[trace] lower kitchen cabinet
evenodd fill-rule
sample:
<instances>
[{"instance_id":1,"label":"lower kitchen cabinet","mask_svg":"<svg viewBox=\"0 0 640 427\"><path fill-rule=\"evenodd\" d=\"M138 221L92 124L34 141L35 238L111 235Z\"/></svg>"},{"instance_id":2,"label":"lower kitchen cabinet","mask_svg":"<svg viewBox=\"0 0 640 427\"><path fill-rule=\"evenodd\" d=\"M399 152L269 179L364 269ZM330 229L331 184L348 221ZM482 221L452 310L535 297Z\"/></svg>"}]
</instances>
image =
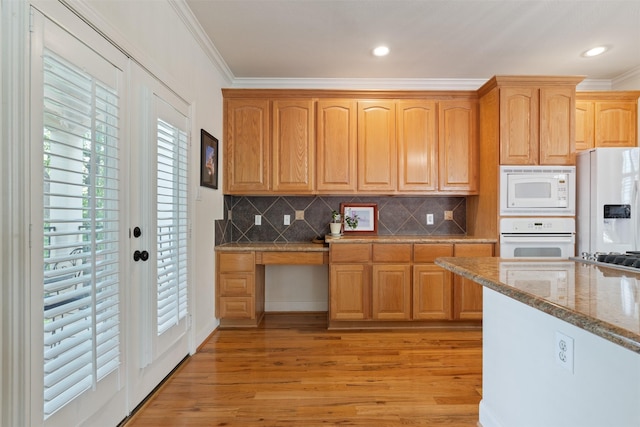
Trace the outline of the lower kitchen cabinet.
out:
<instances>
[{"instance_id":1,"label":"lower kitchen cabinet","mask_svg":"<svg viewBox=\"0 0 640 427\"><path fill-rule=\"evenodd\" d=\"M482 320L482 308L483 304L482 297L482 286L470 280L458 275L454 275L454 319L463 320ZM456 244L454 250L454 257L492 257L494 250L494 244Z\"/></svg>"},{"instance_id":2,"label":"lower kitchen cabinet","mask_svg":"<svg viewBox=\"0 0 640 427\"><path fill-rule=\"evenodd\" d=\"M406 265L384 264L374 264L372 267L372 318L375 320L409 320L411 317L411 266L407 264Z\"/></svg>"},{"instance_id":3,"label":"lower kitchen cabinet","mask_svg":"<svg viewBox=\"0 0 640 427\"><path fill-rule=\"evenodd\" d=\"M339 264L330 266L330 320L366 320L370 318L370 277L370 267L365 264Z\"/></svg>"},{"instance_id":4,"label":"lower kitchen cabinet","mask_svg":"<svg viewBox=\"0 0 640 427\"><path fill-rule=\"evenodd\" d=\"M227 252L217 253L218 279L216 289L216 309L217 315L221 320L221 326L258 326L264 314L264 265L255 265L255 254L251 252Z\"/></svg>"},{"instance_id":5,"label":"lower kitchen cabinet","mask_svg":"<svg viewBox=\"0 0 640 427\"><path fill-rule=\"evenodd\" d=\"M369 260L371 256L371 244L354 244L345 245L335 245L330 248L329 307L329 320L369 320L371 316L371 285Z\"/></svg>"},{"instance_id":6,"label":"lower kitchen cabinet","mask_svg":"<svg viewBox=\"0 0 640 427\"><path fill-rule=\"evenodd\" d=\"M450 320L452 317L452 274L449 272L435 265L414 265L413 270L413 319L418 320Z\"/></svg>"},{"instance_id":7,"label":"lower kitchen cabinet","mask_svg":"<svg viewBox=\"0 0 640 427\"><path fill-rule=\"evenodd\" d=\"M329 318L332 327L354 327L387 323L398 326L404 322L412 322L419 325L437 321L476 321L482 319L482 287L434 264L435 258L457 256L492 256L494 244L488 243L381 244L341 243L330 245L330 273Z\"/></svg>"},{"instance_id":8,"label":"lower kitchen cabinet","mask_svg":"<svg viewBox=\"0 0 640 427\"><path fill-rule=\"evenodd\" d=\"M411 266L412 244L385 244L373 243L371 257L372 279L371 283L372 291L372 320L410 320L411 316Z\"/></svg>"},{"instance_id":9,"label":"lower kitchen cabinet","mask_svg":"<svg viewBox=\"0 0 640 427\"><path fill-rule=\"evenodd\" d=\"M438 244L414 244L413 253L414 257L413 276L413 313L412 318L416 320L452 320L452 274L433 263L437 257L452 257L455 249L453 244L440 243Z\"/></svg>"}]
</instances>

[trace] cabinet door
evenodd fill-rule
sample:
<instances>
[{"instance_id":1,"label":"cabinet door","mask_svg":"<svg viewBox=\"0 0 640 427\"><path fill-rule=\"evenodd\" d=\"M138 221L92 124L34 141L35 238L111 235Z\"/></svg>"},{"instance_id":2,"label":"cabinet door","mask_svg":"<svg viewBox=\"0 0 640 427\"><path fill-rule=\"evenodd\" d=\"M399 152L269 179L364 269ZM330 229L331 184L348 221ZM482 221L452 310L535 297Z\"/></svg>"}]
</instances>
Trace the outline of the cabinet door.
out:
<instances>
[{"instance_id":1,"label":"cabinet door","mask_svg":"<svg viewBox=\"0 0 640 427\"><path fill-rule=\"evenodd\" d=\"M319 100L317 104L317 136L316 140L317 148L317 191L322 192L333 192L337 191L346 193L355 192L357 179L357 113L356 102L351 100Z\"/></svg>"},{"instance_id":2,"label":"cabinet door","mask_svg":"<svg viewBox=\"0 0 640 427\"><path fill-rule=\"evenodd\" d=\"M477 103L473 101L441 101L439 105L439 191L467 192L472 193L477 192L478 170L478 160L477 151L478 147L477 128Z\"/></svg>"},{"instance_id":3,"label":"cabinet door","mask_svg":"<svg viewBox=\"0 0 640 427\"><path fill-rule=\"evenodd\" d=\"M330 320L365 320L370 319L370 273L369 266L364 264L332 264L330 267L330 291L329 295L330 315Z\"/></svg>"},{"instance_id":4,"label":"cabinet door","mask_svg":"<svg viewBox=\"0 0 640 427\"><path fill-rule=\"evenodd\" d=\"M438 164L436 114L436 101L399 101L397 107L398 162L398 190L402 192L407 191L433 191L437 189Z\"/></svg>"},{"instance_id":5,"label":"cabinet door","mask_svg":"<svg viewBox=\"0 0 640 427\"><path fill-rule=\"evenodd\" d=\"M269 191L270 181L270 152L269 137L270 133L269 100L232 99L226 101L225 113L226 117L226 140L223 145L225 162L225 193L242 194L252 194Z\"/></svg>"},{"instance_id":6,"label":"cabinet door","mask_svg":"<svg viewBox=\"0 0 640 427\"><path fill-rule=\"evenodd\" d=\"M273 173L273 191L287 193L295 192L300 193L311 193L314 187L313 182L315 171L314 139L315 135L314 128L315 119L313 111L313 102L309 100L275 100L273 104L273 128L272 151Z\"/></svg>"},{"instance_id":7,"label":"cabinet door","mask_svg":"<svg viewBox=\"0 0 640 427\"><path fill-rule=\"evenodd\" d=\"M637 145L637 102L619 101L595 101L595 147L631 147Z\"/></svg>"},{"instance_id":8,"label":"cabinet door","mask_svg":"<svg viewBox=\"0 0 640 427\"><path fill-rule=\"evenodd\" d=\"M575 143L576 151L586 150L594 147L594 103L591 101L580 101L576 100L575 127Z\"/></svg>"},{"instance_id":9,"label":"cabinet door","mask_svg":"<svg viewBox=\"0 0 640 427\"><path fill-rule=\"evenodd\" d=\"M539 108L540 120L539 143L539 165L575 165L575 88L569 87L546 87L540 89L540 104Z\"/></svg>"},{"instance_id":10,"label":"cabinet door","mask_svg":"<svg viewBox=\"0 0 640 427\"><path fill-rule=\"evenodd\" d=\"M500 89L500 164L507 165L533 165L538 164L538 114L539 96L537 87L505 87Z\"/></svg>"},{"instance_id":11,"label":"cabinet door","mask_svg":"<svg viewBox=\"0 0 640 427\"><path fill-rule=\"evenodd\" d=\"M411 269L410 265L384 264L374 264L372 267L372 307L373 319L378 320L409 320L411 316Z\"/></svg>"},{"instance_id":12,"label":"cabinet door","mask_svg":"<svg viewBox=\"0 0 640 427\"><path fill-rule=\"evenodd\" d=\"M358 190L370 192L394 192L396 188L397 164L397 156L395 130L395 105L393 101L360 101L358 107Z\"/></svg>"},{"instance_id":13,"label":"cabinet door","mask_svg":"<svg viewBox=\"0 0 640 427\"><path fill-rule=\"evenodd\" d=\"M482 286L468 279L455 274L454 279L454 319L469 320L482 319ZM493 244L456 244L454 248L454 256L459 257L489 257L493 256Z\"/></svg>"},{"instance_id":14,"label":"cabinet door","mask_svg":"<svg viewBox=\"0 0 640 427\"><path fill-rule=\"evenodd\" d=\"M421 320L436 319L447 320L452 318L452 273L433 264L427 264L425 265L414 265L413 270L413 311L412 318L416 320Z\"/></svg>"}]
</instances>

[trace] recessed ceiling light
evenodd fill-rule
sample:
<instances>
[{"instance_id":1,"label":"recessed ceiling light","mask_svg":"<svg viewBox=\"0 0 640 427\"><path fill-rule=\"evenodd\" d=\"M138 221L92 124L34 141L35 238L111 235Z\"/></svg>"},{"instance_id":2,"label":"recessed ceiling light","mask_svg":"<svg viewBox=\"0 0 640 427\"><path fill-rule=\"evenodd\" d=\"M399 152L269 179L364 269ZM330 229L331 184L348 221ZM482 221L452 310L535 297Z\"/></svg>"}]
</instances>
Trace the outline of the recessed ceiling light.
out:
<instances>
[{"instance_id":1,"label":"recessed ceiling light","mask_svg":"<svg viewBox=\"0 0 640 427\"><path fill-rule=\"evenodd\" d=\"M599 47L595 47L588 50L583 53L583 56L588 57L598 56L599 55L603 53L607 50L607 47L603 46L597 46Z\"/></svg>"},{"instance_id":2,"label":"recessed ceiling light","mask_svg":"<svg viewBox=\"0 0 640 427\"><path fill-rule=\"evenodd\" d=\"M385 46L379 46L373 49L373 55L378 56L385 56L389 54L389 48Z\"/></svg>"}]
</instances>

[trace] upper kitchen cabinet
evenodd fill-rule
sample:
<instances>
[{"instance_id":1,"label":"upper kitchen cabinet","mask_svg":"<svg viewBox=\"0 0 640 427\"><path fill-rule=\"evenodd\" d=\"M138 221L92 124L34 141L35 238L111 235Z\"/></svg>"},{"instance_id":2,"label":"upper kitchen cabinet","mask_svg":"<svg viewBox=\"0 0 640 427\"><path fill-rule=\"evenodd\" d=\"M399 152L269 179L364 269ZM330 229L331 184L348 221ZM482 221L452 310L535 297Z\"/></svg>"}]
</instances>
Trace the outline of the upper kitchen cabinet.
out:
<instances>
[{"instance_id":1,"label":"upper kitchen cabinet","mask_svg":"<svg viewBox=\"0 0 640 427\"><path fill-rule=\"evenodd\" d=\"M356 191L357 173L357 104L355 100L341 99L337 100L318 100L317 105L316 159L317 175L316 183L318 192L323 193L337 192L342 193L352 193Z\"/></svg>"},{"instance_id":2,"label":"upper kitchen cabinet","mask_svg":"<svg viewBox=\"0 0 640 427\"><path fill-rule=\"evenodd\" d=\"M318 194L382 194L389 195L412 194L450 194L462 195L477 194L478 148L478 100L474 91L392 91L386 92L362 91L248 89L223 89L225 112L225 137L222 144L224 155L224 194L246 195L279 194L301 195Z\"/></svg>"},{"instance_id":3,"label":"upper kitchen cabinet","mask_svg":"<svg viewBox=\"0 0 640 427\"><path fill-rule=\"evenodd\" d=\"M507 165L569 165L575 163L575 132L575 87L583 77L541 77L537 76L525 77L495 76L479 90L482 96L496 87L499 91L499 114L500 164Z\"/></svg>"},{"instance_id":4,"label":"upper kitchen cabinet","mask_svg":"<svg viewBox=\"0 0 640 427\"><path fill-rule=\"evenodd\" d=\"M395 102L390 100L379 100L375 101L358 101L358 133L357 137L358 165L358 178L357 187L358 191L377 193L391 193L396 191L397 163L396 132L396 109Z\"/></svg>"},{"instance_id":5,"label":"upper kitchen cabinet","mask_svg":"<svg viewBox=\"0 0 640 427\"><path fill-rule=\"evenodd\" d=\"M500 89L500 164L536 164L538 160L539 147L538 140L538 92L535 88L527 87L506 87Z\"/></svg>"},{"instance_id":6,"label":"upper kitchen cabinet","mask_svg":"<svg viewBox=\"0 0 640 427\"><path fill-rule=\"evenodd\" d=\"M582 150L599 147L630 147L637 146L637 123L638 117L637 113L640 91L600 91L596 92L577 92L576 97L576 150Z\"/></svg>"},{"instance_id":7,"label":"upper kitchen cabinet","mask_svg":"<svg viewBox=\"0 0 640 427\"><path fill-rule=\"evenodd\" d=\"M434 191L438 189L438 144L437 121L437 103L433 101L419 101L407 100L398 102L396 106L397 112L398 170L398 191Z\"/></svg>"},{"instance_id":8,"label":"upper kitchen cabinet","mask_svg":"<svg viewBox=\"0 0 640 427\"><path fill-rule=\"evenodd\" d=\"M570 165L575 164L575 85L568 87L546 87L540 88L540 100L539 149L538 164L543 165Z\"/></svg>"},{"instance_id":9,"label":"upper kitchen cabinet","mask_svg":"<svg viewBox=\"0 0 640 427\"><path fill-rule=\"evenodd\" d=\"M224 168L224 186L226 194L246 194L263 193L270 190L270 115L269 100L261 99L230 99L225 101L225 138L223 142L225 167Z\"/></svg>"},{"instance_id":10,"label":"upper kitchen cabinet","mask_svg":"<svg viewBox=\"0 0 640 427\"><path fill-rule=\"evenodd\" d=\"M369 150L363 164L378 175L378 182L393 184L393 173L397 172L397 194L424 193L441 193L472 194L477 191L477 146L477 100L411 100L407 99L385 104L385 109L376 111L385 121L385 132L394 126L389 115L395 105L395 119L396 139L390 134L386 134L386 146L391 147L397 144L397 157L387 151ZM383 144L382 137L378 136L376 140ZM371 114L371 121L376 121L375 117ZM371 184L373 180L369 179L365 184ZM376 109L381 106L373 103ZM376 131L372 126L369 130Z\"/></svg>"},{"instance_id":11,"label":"upper kitchen cabinet","mask_svg":"<svg viewBox=\"0 0 640 427\"><path fill-rule=\"evenodd\" d=\"M314 104L311 99L279 99L275 100L260 98L225 98L225 133L226 137L224 142L225 174L224 186L226 194L308 194L314 192L315 164L315 121Z\"/></svg>"},{"instance_id":12,"label":"upper kitchen cabinet","mask_svg":"<svg viewBox=\"0 0 640 427\"><path fill-rule=\"evenodd\" d=\"M472 194L478 191L478 155L477 120L478 112L477 101L441 101L438 106L439 128L438 136L439 180L439 185L438 189L442 192L450 192L460 194Z\"/></svg>"},{"instance_id":13,"label":"upper kitchen cabinet","mask_svg":"<svg viewBox=\"0 0 640 427\"><path fill-rule=\"evenodd\" d=\"M314 103L310 100L273 100L273 136L272 140L273 192L278 193L293 193L308 194L314 190L315 162Z\"/></svg>"}]
</instances>

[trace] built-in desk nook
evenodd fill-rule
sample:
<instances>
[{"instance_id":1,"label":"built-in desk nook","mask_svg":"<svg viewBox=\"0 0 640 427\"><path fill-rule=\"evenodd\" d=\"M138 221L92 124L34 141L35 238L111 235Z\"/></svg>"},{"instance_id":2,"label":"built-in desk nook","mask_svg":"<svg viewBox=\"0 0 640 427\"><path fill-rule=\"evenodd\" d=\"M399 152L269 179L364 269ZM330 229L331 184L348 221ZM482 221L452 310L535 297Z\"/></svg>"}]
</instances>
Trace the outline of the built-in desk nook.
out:
<instances>
[{"instance_id":1,"label":"built-in desk nook","mask_svg":"<svg viewBox=\"0 0 640 427\"><path fill-rule=\"evenodd\" d=\"M319 265L328 264L329 250L328 245L315 243L231 243L216 247L216 269L217 273L216 300L216 311L222 327L256 327L262 320L265 310L265 265Z\"/></svg>"},{"instance_id":2,"label":"built-in desk nook","mask_svg":"<svg viewBox=\"0 0 640 427\"><path fill-rule=\"evenodd\" d=\"M434 264L435 257L450 256L493 256L495 240L460 236L376 236L350 235L337 238L326 238L326 242L274 243L230 243L216 246L216 311L221 327L257 327L264 317L265 310L266 266L327 266L328 272L327 307L329 328L350 328L464 326L480 326L482 317L482 289L478 284L451 273ZM303 286L298 283L289 286Z\"/></svg>"}]
</instances>

